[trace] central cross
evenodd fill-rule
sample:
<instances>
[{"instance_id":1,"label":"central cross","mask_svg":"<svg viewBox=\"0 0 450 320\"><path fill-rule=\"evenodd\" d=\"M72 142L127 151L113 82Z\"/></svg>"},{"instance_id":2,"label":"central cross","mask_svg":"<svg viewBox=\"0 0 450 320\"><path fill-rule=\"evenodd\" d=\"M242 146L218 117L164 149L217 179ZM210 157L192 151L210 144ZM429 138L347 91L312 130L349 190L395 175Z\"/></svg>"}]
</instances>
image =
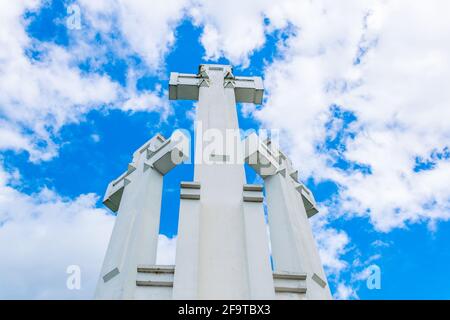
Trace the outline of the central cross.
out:
<instances>
[{"instance_id":1,"label":"central cross","mask_svg":"<svg viewBox=\"0 0 450 320\"><path fill-rule=\"evenodd\" d=\"M243 145L240 139L236 102L261 104L264 90L261 77L250 77L234 76L231 66L202 64L197 74L171 73L169 85L169 100L198 100L196 115L195 142L194 182L182 184L174 288L174 298L198 298L273 298L273 284L268 251L268 240L265 233L264 214L262 203L262 186L246 185L243 161L239 157L232 159L231 151L238 155ZM219 148L211 148L207 141L211 131L223 139ZM232 142L227 135L230 131L235 133Z\"/></svg>"}]
</instances>

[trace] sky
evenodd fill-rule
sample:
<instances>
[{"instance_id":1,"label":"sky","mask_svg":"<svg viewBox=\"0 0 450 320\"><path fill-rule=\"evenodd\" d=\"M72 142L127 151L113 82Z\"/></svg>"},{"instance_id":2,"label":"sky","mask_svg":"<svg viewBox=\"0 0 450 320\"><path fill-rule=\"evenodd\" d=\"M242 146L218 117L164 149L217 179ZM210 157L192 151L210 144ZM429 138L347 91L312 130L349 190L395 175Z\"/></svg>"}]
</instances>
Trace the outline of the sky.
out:
<instances>
[{"instance_id":1,"label":"sky","mask_svg":"<svg viewBox=\"0 0 450 320\"><path fill-rule=\"evenodd\" d=\"M450 5L446 0L417 1L413 0L352 0L334 1L268 0L228 1L184 0L148 1L124 0L72 1L28 0L16 1L0 0L0 299L91 299L116 216L101 204L107 184L125 171L134 151L157 132L169 137L174 129L192 130L195 108L194 101L169 101L167 94L169 72L195 73L200 63L232 64L236 75L258 75L264 78L265 92L263 105L237 104L240 127L244 129L275 129L280 131L282 149L290 156L302 180L314 193L321 212L310 220L333 296L337 299L450 299L450 221L450 61L450 21L447 17ZM193 179L193 165L182 164L165 176L158 254L158 263L173 264L176 241L180 181ZM70 291L66 284L70 265L80 266L82 288ZM381 285L371 289L366 282L374 265L378 267ZM256 175L246 167L248 182L258 181Z\"/></svg>"}]
</instances>

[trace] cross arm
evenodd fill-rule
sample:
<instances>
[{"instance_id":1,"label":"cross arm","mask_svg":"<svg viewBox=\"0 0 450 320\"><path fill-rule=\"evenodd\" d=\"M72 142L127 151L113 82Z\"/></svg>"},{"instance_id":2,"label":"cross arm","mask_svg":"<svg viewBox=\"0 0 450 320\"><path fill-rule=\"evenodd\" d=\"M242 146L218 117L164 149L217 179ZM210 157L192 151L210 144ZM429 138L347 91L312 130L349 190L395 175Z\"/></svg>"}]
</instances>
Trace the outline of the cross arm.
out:
<instances>
[{"instance_id":1,"label":"cross arm","mask_svg":"<svg viewBox=\"0 0 450 320\"><path fill-rule=\"evenodd\" d=\"M244 143L244 158L246 163L251 167L260 175L264 178L265 177L275 174L279 169L279 165L278 154L275 150L271 150L266 144L255 132L245 138Z\"/></svg>"},{"instance_id":2,"label":"cross arm","mask_svg":"<svg viewBox=\"0 0 450 320\"><path fill-rule=\"evenodd\" d=\"M313 193L302 183L298 180L298 171L293 169L290 161L281 151L274 148L270 148L267 143L258 137L256 133L251 133L244 141L244 154L245 162L257 172L263 178L279 173L285 178L290 180L298 194L301 198L305 208L308 218L312 217L319 211Z\"/></svg>"},{"instance_id":3,"label":"cross arm","mask_svg":"<svg viewBox=\"0 0 450 320\"><path fill-rule=\"evenodd\" d=\"M170 75L169 86L169 100L199 100L199 87L206 87L210 86L207 71L204 72L197 74L188 74L172 72ZM260 104L262 103L263 95L264 91L263 82L261 77L247 77L239 76L235 77L231 72L228 73L224 72L223 88L234 88L236 100L236 102Z\"/></svg>"},{"instance_id":4,"label":"cross arm","mask_svg":"<svg viewBox=\"0 0 450 320\"><path fill-rule=\"evenodd\" d=\"M263 96L264 91L263 82L261 77L235 77L234 83L235 90L236 102L251 103L257 104L261 104Z\"/></svg>"},{"instance_id":5,"label":"cross arm","mask_svg":"<svg viewBox=\"0 0 450 320\"><path fill-rule=\"evenodd\" d=\"M165 139L162 135L158 134L148 141L134 153L132 162L128 164L127 170L116 179L110 182L108 186L102 203L114 212L118 211L121 202L124 189L129 184L136 178L136 174L141 174L150 168L154 169L162 175L167 173L177 165L189 158L189 140L184 134L179 131L175 131L169 139ZM143 167L139 164L143 160Z\"/></svg>"},{"instance_id":6,"label":"cross arm","mask_svg":"<svg viewBox=\"0 0 450 320\"><path fill-rule=\"evenodd\" d=\"M198 100L199 92L199 88L202 79L198 75L192 74L185 74L181 73L171 72L170 74L169 87L169 100Z\"/></svg>"},{"instance_id":7,"label":"cross arm","mask_svg":"<svg viewBox=\"0 0 450 320\"><path fill-rule=\"evenodd\" d=\"M317 213L319 212L315 199L312 192L303 184L301 182L295 181L294 184L295 188L297 191L301 196L308 218L312 217L313 216Z\"/></svg>"},{"instance_id":8,"label":"cross arm","mask_svg":"<svg viewBox=\"0 0 450 320\"><path fill-rule=\"evenodd\" d=\"M144 162L144 171L151 167L157 171L162 175L166 174L176 166L189 158L189 139L180 131L175 131L172 135L172 137L168 139L160 146L155 150L147 150L147 158Z\"/></svg>"}]
</instances>

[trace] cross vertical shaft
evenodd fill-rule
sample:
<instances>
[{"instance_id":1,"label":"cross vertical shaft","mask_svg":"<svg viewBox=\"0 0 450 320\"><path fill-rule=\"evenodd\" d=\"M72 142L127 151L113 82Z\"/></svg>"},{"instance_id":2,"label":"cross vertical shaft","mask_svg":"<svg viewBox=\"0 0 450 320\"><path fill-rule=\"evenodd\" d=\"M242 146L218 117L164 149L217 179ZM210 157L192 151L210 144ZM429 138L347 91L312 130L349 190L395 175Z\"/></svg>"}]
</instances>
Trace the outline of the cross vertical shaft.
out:
<instances>
[{"instance_id":1,"label":"cross vertical shaft","mask_svg":"<svg viewBox=\"0 0 450 320\"><path fill-rule=\"evenodd\" d=\"M245 177L236 107L236 101L256 102L262 89L260 78L247 77L237 78L232 74L231 66L215 65L201 65L198 75L178 75L176 80L171 76L171 85L178 86L176 91L172 86L172 95L177 96L179 92L185 97L198 98L197 112L194 179L200 186L200 204L193 209L189 200L181 200L179 230L174 286L174 298L209 298L242 299L255 297L270 298L274 296L272 276L269 259L268 240L265 235L262 203L249 205L243 202ZM257 264L262 271L262 277L251 281L250 269ZM250 227L262 231L250 235ZM198 86L189 87L195 78ZM192 271L190 275L184 275L187 269ZM258 291L254 287L259 280ZM259 241L250 241L259 236ZM264 248L259 251L254 245Z\"/></svg>"}]
</instances>

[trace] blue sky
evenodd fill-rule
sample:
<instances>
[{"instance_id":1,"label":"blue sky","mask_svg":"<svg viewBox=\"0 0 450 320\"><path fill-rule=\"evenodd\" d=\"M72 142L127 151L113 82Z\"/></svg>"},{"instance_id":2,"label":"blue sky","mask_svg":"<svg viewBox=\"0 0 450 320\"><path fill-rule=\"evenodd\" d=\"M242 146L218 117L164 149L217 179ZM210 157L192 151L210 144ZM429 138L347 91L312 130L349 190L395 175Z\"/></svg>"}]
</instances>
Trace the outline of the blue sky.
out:
<instances>
[{"instance_id":1,"label":"blue sky","mask_svg":"<svg viewBox=\"0 0 450 320\"><path fill-rule=\"evenodd\" d=\"M134 151L158 131L167 137L177 128L192 130L192 113L195 108L193 101L168 102L166 93L170 71L195 73L199 64L207 62L233 64L237 75L260 75L265 79L266 94L263 106L238 105L239 122L242 129L274 128L282 131L282 144L293 159L302 179L314 193L322 213L311 219L333 295L343 299L450 299L450 277L446 274L450 263L450 213L448 124L437 115L446 116L443 107L450 97L438 89L450 73L448 63L440 59L440 54L449 52L442 44L445 33L434 42L421 34L442 29L440 24L429 24L433 20L440 21L439 10L423 13L418 3L404 13L409 17L419 18L416 41L399 42L397 37L406 32L394 22L403 4L357 4L343 9L324 0L315 5L305 3L294 11L288 1L275 8L265 2L236 16L217 5L178 0L169 11L157 4L151 13L146 5L99 1L99 8L84 1L46 1L14 6L4 4L5 27L10 28L11 38L0 39L11 52L0 65L4 69L2 83L11 83L18 74L20 90L0 85L0 164L0 230L2 266L0 280L0 298L52 298L56 297L79 298L91 296L114 218L100 203L107 184L124 171ZM170 261L163 251L173 251L177 227L180 181L193 179L193 166L185 164L177 167L165 176L160 233L166 236L160 250L163 261ZM80 292L67 292L64 281L67 262L81 264L86 284ZM374 263L381 269L381 290L368 290L364 270ZM81 30L71 30L66 27L67 6L77 4L81 13ZM51 264L49 273L40 274L41 281L25 276L35 258L43 268ZM256 175L246 167L247 179L252 182ZM342 9L351 16L339 20ZM226 22L235 21L239 33ZM20 62L17 71L13 69L15 58ZM407 52L399 61L397 52ZM426 102L428 113L421 112ZM49 212L59 213L48 217Z\"/></svg>"}]
</instances>

